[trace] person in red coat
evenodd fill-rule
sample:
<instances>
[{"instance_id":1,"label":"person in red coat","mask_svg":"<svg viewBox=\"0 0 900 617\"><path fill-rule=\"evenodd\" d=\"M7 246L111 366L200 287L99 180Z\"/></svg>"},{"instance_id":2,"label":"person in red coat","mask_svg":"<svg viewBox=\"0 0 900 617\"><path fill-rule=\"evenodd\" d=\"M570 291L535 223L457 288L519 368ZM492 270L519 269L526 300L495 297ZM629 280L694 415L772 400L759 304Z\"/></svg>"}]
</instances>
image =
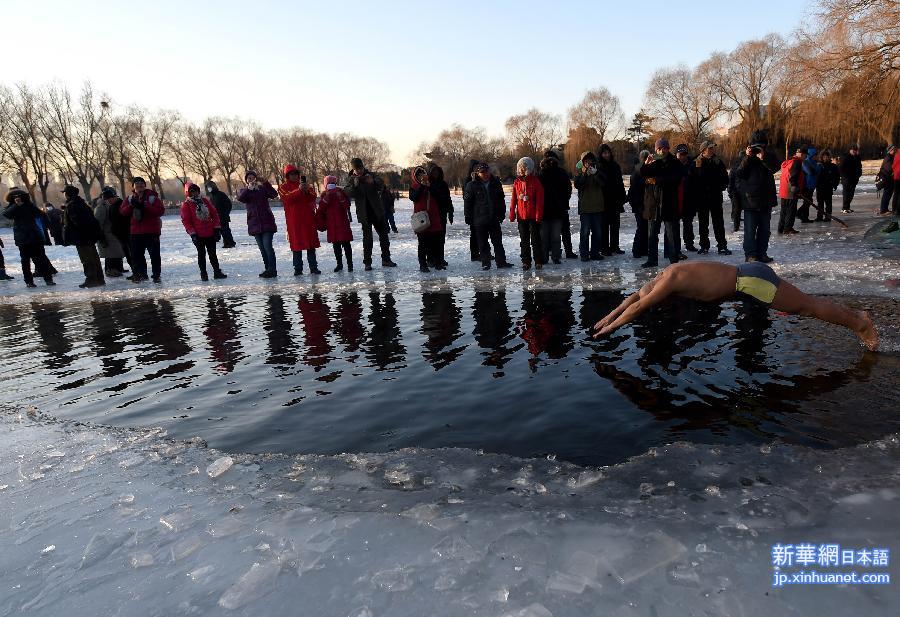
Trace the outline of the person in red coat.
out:
<instances>
[{"instance_id":1,"label":"person in red coat","mask_svg":"<svg viewBox=\"0 0 900 617\"><path fill-rule=\"evenodd\" d=\"M148 280L145 252L149 253L151 263L153 282L160 282L161 270L160 240L161 228L161 218L165 213L165 206L155 191L148 189L143 178L135 176L132 180L133 194L120 204L120 213L125 217L130 218L130 232L133 275L130 279L136 283Z\"/></svg>"},{"instance_id":2,"label":"person in red coat","mask_svg":"<svg viewBox=\"0 0 900 617\"><path fill-rule=\"evenodd\" d=\"M199 267L202 281L208 281L208 277L206 264L208 255L213 268L215 280L227 278L220 268L216 253L216 244L221 238L221 227L220 218L216 208L206 197L201 197L199 185L188 182L184 187L184 191L187 198L182 204L180 213L183 226L190 237L197 250Z\"/></svg>"},{"instance_id":3,"label":"person in red coat","mask_svg":"<svg viewBox=\"0 0 900 617\"><path fill-rule=\"evenodd\" d=\"M303 275L303 251L306 251L311 274L317 275L322 273L318 268L315 249L320 245L315 219L316 197L315 187L306 182L306 177L301 175L298 169L292 165L285 165L284 170L285 181L277 188L283 203L289 243L293 254L294 276Z\"/></svg>"},{"instance_id":4,"label":"person in red coat","mask_svg":"<svg viewBox=\"0 0 900 617\"><path fill-rule=\"evenodd\" d=\"M522 265L523 270L530 269L533 255L536 269L542 269L543 251L541 237L541 223L543 219L544 199L543 187L539 179L534 175L535 167L533 160L528 157L522 157L517 164L517 177L514 182L511 200L511 205L509 217L512 223L518 220Z\"/></svg>"},{"instance_id":5,"label":"person in red coat","mask_svg":"<svg viewBox=\"0 0 900 617\"><path fill-rule=\"evenodd\" d=\"M441 219L439 202L437 196L433 194L430 175L422 168L418 167L413 174L409 197L414 203L414 212L427 211L430 224L427 228L417 233L418 245L418 258L421 272L431 272L428 266L429 262L433 263L436 270L441 270L445 269L441 252L441 243L444 227Z\"/></svg>"},{"instance_id":6,"label":"person in red coat","mask_svg":"<svg viewBox=\"0 0 900 617\"><path fill-rule=\"evenodd\" d=\"M343 271L342 252L346 257L348 273L353 271L352 251L351 244L353 237L351 226L350 201L346 194L337 184L337 177L331 175L324 177L325 188L320 197L316 216L319 220L324 220L327 232L327 241L332 244L336 262L335 272Z\"/></svg>"}]
</instances>

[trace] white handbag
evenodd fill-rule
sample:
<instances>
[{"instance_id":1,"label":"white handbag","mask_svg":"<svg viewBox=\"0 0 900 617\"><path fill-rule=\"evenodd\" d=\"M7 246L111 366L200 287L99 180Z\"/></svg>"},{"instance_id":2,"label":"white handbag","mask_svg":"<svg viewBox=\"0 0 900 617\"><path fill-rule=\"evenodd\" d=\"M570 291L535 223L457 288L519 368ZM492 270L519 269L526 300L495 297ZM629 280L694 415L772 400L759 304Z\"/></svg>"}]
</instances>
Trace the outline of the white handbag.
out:
<instances>
[{"instance_id":1,"label":"white handbag","mask_svg":"<svg viewBox=\"0 0 900 617\"><path fill-rule=\"evenodd\" d=\"M428 229L431 224L429 216L427 211L419 211L413 213L411 217L411 227L415 233L420 233Z\"/></svg>"}]
</instances>

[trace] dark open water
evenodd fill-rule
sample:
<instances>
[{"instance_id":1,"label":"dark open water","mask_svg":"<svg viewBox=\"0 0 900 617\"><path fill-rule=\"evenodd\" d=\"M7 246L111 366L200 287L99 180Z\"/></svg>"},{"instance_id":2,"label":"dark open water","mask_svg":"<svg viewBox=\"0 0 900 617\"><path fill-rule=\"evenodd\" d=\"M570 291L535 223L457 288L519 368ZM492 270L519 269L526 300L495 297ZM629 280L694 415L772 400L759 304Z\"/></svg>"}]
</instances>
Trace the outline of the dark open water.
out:
<instances>
[{"instance_id":1,"label":"dark open water","mask_svg":"<svg viewBox=\"0 0 900 617\"><path fill-rule=\"evenodd\" d=\"M863 352L850 333L808 319L780 318L756 308L678 301L654 311L607 341L590 341L586 329L625 297L617 291L524 291L518 288L394 293L384 290L341 293L0 305L0 404L20 407L27 403L55 415L117 425L166 427L174 437L201 436L212 446L231 451L326 453L386 450L405 447L466 447L523 456L551 454L581 464L609 464L667 442L686 440L709 443L767 442L776 439L820 447L847 446L900 430L896 399L900 378L900 357ZM885 303L876 311L896 311L895 301L871 299L866 305Z\"/></svg>"}]
</instances>

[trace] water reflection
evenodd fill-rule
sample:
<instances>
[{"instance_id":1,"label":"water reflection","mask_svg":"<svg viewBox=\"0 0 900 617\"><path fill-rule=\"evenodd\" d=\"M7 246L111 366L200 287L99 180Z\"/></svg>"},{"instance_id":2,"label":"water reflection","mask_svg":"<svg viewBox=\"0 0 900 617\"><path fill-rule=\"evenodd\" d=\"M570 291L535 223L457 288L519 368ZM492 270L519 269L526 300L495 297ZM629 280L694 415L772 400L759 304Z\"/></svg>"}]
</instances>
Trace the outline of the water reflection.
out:
<instances>
[{"instance_id":1,"label":"water reflection","mask_svg":"<svg viewBox=\"0 0 900 617\"><path fill-rule=\"evenodd\" d=\"M444 446L491 447L519 455L550 451L579 462L606 463L674 439L737 441L782 437L816 445L844 443L900 430L900 420L880 411L896 407L890 396L900 382L900 360L892 356L858 357L854 340L805 321L773 318L772 313L750 306L675 301L651 310L613 336L595 342L588 329L625 297L617 290L423 289L421 293L398 293L390 289L178 300L146 299L0 306L0 368L16 367L16 372L0 371L0 404L33 403L48 411L93 420L166 425L174 435L204 435L214 418L221 443L237 449L288 449L305 452ZM431 399L431 392L452 390L452 399ZM285 415L285 406L305 412Z\"/></svg>"}]
</instances>

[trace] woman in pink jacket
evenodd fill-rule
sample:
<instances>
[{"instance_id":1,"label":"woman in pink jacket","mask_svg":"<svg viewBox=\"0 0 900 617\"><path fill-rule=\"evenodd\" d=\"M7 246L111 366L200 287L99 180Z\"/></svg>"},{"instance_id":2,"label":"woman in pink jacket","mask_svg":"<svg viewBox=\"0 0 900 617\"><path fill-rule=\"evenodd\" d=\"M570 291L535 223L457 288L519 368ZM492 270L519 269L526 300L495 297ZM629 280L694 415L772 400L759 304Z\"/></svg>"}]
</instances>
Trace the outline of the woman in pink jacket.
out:
<instances>
[{"instance_id":1,"label":"woman in pink jacket","mask_svg":"<svg viewBox=\"0 0 900 617\"><path fill-rule=\"evenodd\" d=\"M216 244L221 238L221 229L220 220L217 210L207 198L201 196L199 186L192 183L187 183L184 188L186 198L181 207L181 218L185 229L197 250L199 267L202 281L208 281L206 262L208 252L209 260L213 267L215 280L227 278L220 268L216 253Z\"/></svg>"},{"instance_id":2,"label":"woman in pink jacket","mask_svg":"<svg viewBox=\"0 0 900 617\"><path fill-rule=\"evenodd\" d=\"M336 262L335 272L343 271L342 251L346 258L348 272L353 272L352 251L351 244L353 236L350 224L351 219L350 210L350 200L342 189L337 186L338 178L332 175L324 177L325 191L320 195L317 213L317 217L325 221L327 233L327 241L332 244Z\"/></svg>"},{"instance_id":3,"label":"woman in pink jacket","mask_svg":"<svg viewBox=\"0 0 900 617\"><path fill-rule=\"evenodd\" d=\"M522 268L526 270L531 267L533 253L535 269L541 269L544 251L542 247L541 234L541 223L543 219L544 201L543 186L535 174L535 166L533 160L528 157L522 157L517 164L517 176L513 185L509 218L512 223L518 221L518 227L520 238Z\"/></svg>"}]
</instances>

